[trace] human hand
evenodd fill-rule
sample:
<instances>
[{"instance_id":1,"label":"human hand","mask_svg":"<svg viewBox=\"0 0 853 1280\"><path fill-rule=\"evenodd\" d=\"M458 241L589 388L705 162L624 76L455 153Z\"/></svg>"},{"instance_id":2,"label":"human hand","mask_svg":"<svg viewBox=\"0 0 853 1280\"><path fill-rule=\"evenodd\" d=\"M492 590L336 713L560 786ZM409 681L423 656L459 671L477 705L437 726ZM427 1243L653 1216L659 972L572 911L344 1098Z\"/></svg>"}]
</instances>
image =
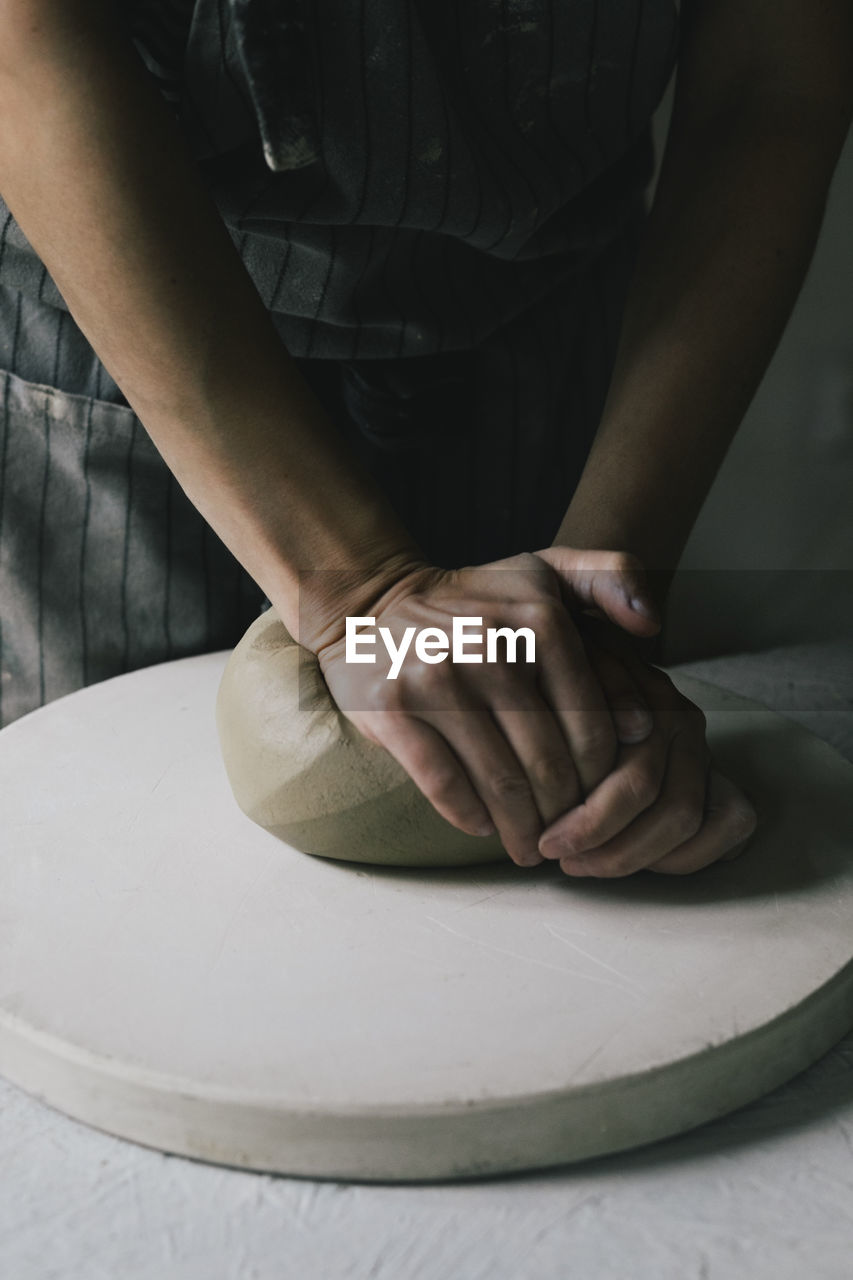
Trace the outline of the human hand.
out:
<instances>
[{"instance_id":1,"label":"human hand","mask_svg":"<svg viewBox=\"0 0 853 1280\"><path fill-rule=\"evenodd\" d=\"M756 829L757 816L752 804L736 784L713 768L705 734L706 720L701 710L678 691L667 673L628 655L623 647L619 660L619 670L628 669L653 711L654 730L640 743L620 745L612 771L585 800L549 826L540 839L539 848L545 858L559 860L562 871L571 876L609 878L629 875L641 869L670 874L688 874L719 860L738 857ZM588 651L593 667L604 681L614 657L608 650L587 639Z\"/></svg>"},{"instance_id":2,"label":"human hand","mask_svg":"<svg viewBox=\"0 0 853 1280\"><path fill-rule=\"evenodd\" d=\"M536 638L536 663L508 662L502 645L499 662L489 663L420 662L409 652L395 680L386 679L391 661L377 645L375 666L347 664L343 625L315 649L327 686L340 709L366 737L381 744L398 760L441 815L471 835L498 832L510 857L521 866L542 862L537 846L542 830L598 786L612 768L620 741L637 742L652 730L642 694L624 668L612 661L601 680L593 671L569 606L597 608L616 625L643 637L656 633L659 624L630 603L638 600L651 610L640 562L620 553L551 548L545 552L521 555L487 565L448 571L427 567L413 570L369 603L361 600L349 616L372 617L399 645L407 629L437 628L450 635L455 617L482 618L482 627L532 628Z\"/></svg>"}]
</instances>

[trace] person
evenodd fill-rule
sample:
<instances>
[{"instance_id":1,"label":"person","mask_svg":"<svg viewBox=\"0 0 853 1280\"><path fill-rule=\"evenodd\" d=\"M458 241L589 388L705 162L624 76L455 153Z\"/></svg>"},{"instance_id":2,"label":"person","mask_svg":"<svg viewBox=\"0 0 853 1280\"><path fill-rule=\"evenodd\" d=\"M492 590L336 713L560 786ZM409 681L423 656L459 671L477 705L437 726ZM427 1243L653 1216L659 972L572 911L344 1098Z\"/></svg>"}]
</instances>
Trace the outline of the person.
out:
<instances>
[{"instance_id":1,"label":"person","mask_svg":"<svg viewBox=\"0 0 853 1280\"><path fill-rule=\"evenodd\" d=\"M280 0L7 0L0 11L0 190L5 201L0 258L4 434L0 456L0 715L7 721L68 690L148 662L230 644L267 599L319 662L333 697L361 731L390 750L447 820L472 833L495 830L519 866L554 858L568 875L619 876L641 869L683 874L740 851L757 821L747 797L712 767L702 714L651 661L643 645L657 632L670 578L703 498L776 344L814 249L828 186L853 110L853 11L846 0L692 0L677 7L669 0L475 0ZM344 660L345 618L369 615L398 637L408 625L442 625L461 615L481 615L485 625L534 625L540 657L533 675L522 665L407 664L396 682ZM662 171L645 227L642 196L651 171L647 125L677 57L676 95Z\"/></svg>"}]
</instances>

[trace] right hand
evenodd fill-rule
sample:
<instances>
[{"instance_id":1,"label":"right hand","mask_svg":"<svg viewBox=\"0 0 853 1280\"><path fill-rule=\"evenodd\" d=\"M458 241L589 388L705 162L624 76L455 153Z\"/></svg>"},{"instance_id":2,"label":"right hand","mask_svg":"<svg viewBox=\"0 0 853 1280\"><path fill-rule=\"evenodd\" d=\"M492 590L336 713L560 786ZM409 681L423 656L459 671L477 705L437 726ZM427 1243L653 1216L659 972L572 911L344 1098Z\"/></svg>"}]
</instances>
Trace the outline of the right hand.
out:
<instances>
[{"instance_id":1,"label":"right hand","mask_svg":"<svg viewBox=\"0 0 853 1280\"><path fill-rule=\"evenodd\" d=\"M612 663L604 685L592 670L569 608L596 609L622 628L642 637L656 633L659 625L630 606L639 597L650 603L641 564L628 554L551 548L540 554L523 554L487 565L451 571L428 567L412 570L377 595L348 608L349 615L373 616L376 627L387 626L398 644L406 627L437 627L451 635L454 616L483 617L483 627L532 627L536 638L536 664L508 663L501 645L497 664L424 664L410 651L395 680L385 678L390 665L382 645L376 645L376 665L354 665L345 661L344 619L314 647L328 688L342 712L367 738L382 745L397 759L441 815L464 832L485 835L497 831L508 854L520 866L542 862L537 845L542 831L593 791L612 769L620 742L642 742L654 725L641 693L625 668Z\"/></svg>"},{"instance_id":2,"label":"right hand","mask_svg":"<svg viewBox=\"0 0 853 1280\"><path fill-rule=\"evenodd\" d=\"M623 652L619 662L630 670L654 712L654 730L644 741L620 746L612 771L587 798L545 831L539 847L546 858L558 860L566 875L605 878L628 876L640 870L679 875L695 872L717 861L738 857L757 828L757 811L737 784L714 768L705 732L706 720L702 710L682 694L666 673ZM596 671L613 660L613 653L594 644L589 649Z\"/></svg>"}]
</instances>

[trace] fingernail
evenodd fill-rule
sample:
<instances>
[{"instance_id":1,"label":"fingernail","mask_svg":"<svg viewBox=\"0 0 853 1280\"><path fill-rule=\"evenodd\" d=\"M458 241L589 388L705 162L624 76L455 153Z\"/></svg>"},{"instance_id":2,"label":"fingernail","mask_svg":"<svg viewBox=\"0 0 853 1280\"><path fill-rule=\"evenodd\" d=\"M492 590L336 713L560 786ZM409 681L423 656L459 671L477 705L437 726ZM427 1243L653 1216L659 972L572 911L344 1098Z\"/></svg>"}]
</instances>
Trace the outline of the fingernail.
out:
<instances>
[{"instance_id":1,"label":"fingernail","mask_svg":"<svg viewBox=\"0 0 853 1280\"><path fill-rule=\"evenodd\" d=\"M537 866L544 862L544 858L540 854L536 853L531 855L525 855L520 861L520 865L524 867L532 867Z\"/></svg>"},{"instance_id":2,"label":"fingernail","mask_svg":"<svg viewBox=\"0 0 853 1280\"><path fill-rule=\"evenodd\" d=\"M496 834L496 829L495 825L492 821L488 820L477 826L475 834L478 836L482 837L486 837Z\"/></svg>"},{"instance_id":3,"label":"fingernail","mask_svg":"<svg viewBox=\"0 0 853 1280\"><path fill-rule=\"evenodd\" d=\"M545 858L556 860L575 856L579 851L563 840L552 839L544 842L540 845L540 852Z\"/></svg>"},{"instance_id":4,"label":"fingernail","mask_svg":"<svg viewBox=\"0 0 853 1280\"><path fill-rule=\"evenodd\" d=\"M643 598L638 596L635 596L630 599L629 603L632 610L641 616L653 621L657 621L657 612L655 608Z\"/></svg>"},{"instance_id":5,"label":"fingernail","mask_svg":"<svg viewBox=\"0 0 853 1280\"><path fill-rule=\"evenodd\" d=\"M612 712L614 721L620 741L624 743L630 743L644 740L652 730L654 723L653 716L647 707L639 702L621 704L613 708Z\"/></svg>"}]
</instances>

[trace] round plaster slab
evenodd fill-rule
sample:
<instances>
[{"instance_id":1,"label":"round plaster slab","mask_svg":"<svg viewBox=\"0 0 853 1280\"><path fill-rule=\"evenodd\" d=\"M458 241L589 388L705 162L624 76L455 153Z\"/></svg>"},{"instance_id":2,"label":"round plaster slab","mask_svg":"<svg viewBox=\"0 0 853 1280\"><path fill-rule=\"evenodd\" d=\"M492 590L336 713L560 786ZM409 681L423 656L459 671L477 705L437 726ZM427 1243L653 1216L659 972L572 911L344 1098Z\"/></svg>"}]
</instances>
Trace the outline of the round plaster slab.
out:
<instances>
[{"instance_id":1,"label":"round plaster slab","mask_svg":"<svg viewBox=\"0 0 853 1280\"><path fill-rule=\"evenodd\" d=\"M552 863L529 871L506 864L447 870L372 868L299 854L245 818L232 799L218 752L213 703L226 656L220 653L149 668L70 695L0 732L0 1074L69 1114L120 1136L191 1157L292 1174L394 1180L471 1176L549 1165L628 1147L686 1129L756 1097L814 1061L853 1024L853 767L809 733L751 703L676 673L678 685L705 709L717 758L754 795L764 822L744 858L680 880L650 874L612 882L570 881Z\"/></svg>"}]
</instances>

